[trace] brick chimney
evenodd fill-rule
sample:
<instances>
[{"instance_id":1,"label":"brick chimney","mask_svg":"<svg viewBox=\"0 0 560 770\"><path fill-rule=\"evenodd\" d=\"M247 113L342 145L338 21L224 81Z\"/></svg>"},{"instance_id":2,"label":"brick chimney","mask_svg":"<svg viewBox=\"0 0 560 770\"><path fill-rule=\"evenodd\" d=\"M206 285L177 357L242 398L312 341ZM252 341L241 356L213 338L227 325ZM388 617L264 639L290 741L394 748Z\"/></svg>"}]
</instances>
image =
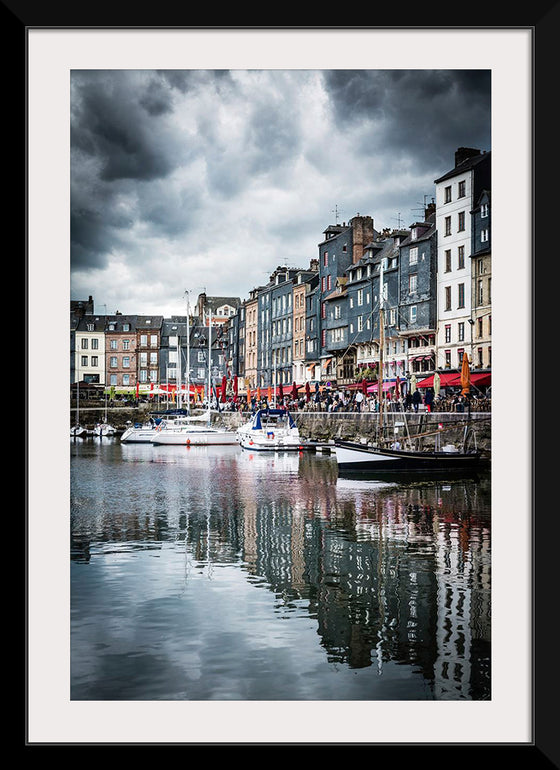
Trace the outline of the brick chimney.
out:
<instances>
[{"instance_id":1,"label":"brick chimney","mask_svg":"<svg viewBox=\"0 0 560 770\"><path fill-rule=\"evenodd\" d=\"M359 214L350 220L350 224L352 228L353 244L352 263L355 264L363 257L365 247L372 241L374 236L373 219L371 216L360 216Z\"/></svg>"}]
</instances>

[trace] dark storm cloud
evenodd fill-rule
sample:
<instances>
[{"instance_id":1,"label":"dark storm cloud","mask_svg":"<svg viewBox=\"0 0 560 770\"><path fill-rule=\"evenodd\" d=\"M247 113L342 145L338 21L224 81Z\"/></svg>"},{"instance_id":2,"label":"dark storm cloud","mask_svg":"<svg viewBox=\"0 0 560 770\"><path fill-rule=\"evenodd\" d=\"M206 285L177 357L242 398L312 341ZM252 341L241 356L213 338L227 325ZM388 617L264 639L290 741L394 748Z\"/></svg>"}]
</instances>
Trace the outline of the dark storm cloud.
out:
<instances>
[{"instance_id":1,"label":"dark storm cloud","mask_svg":"<svg viewBox=\"0 0 560 770\"><path fill-rule=\"evenodd\" d=\"M447 167L457 144L490 150L490 103L491 95L489 71L435 70L337 71L324 72L325 85L332 101L332 107L342 130L346 125L349 129L356 123L365 122L370 125L370 131L363 134L361 151L367 152L379 147L398 158L406 154L414 157L419 169L428 168L435 164Z\"/></svg>"},{"instance_id":2,"label":"dark storm cloud","mask_svg":"<svg viewBox=\"0 0 560 770\"><path fill-rule=\"evenodd\" d=\"M162 79L156 84L152 73L118 71L109 73L101 72L73 73L72 109L72 145L76 149L97 159L100 180L111 181L123 179L148 180L165 176L172 170L174 163L173 147L167 145L165 127L161 122L157 122L158 134L154 134L155 123L154 118L170 112L172 108L171 96Z\"/></svg>"}]
</instances>

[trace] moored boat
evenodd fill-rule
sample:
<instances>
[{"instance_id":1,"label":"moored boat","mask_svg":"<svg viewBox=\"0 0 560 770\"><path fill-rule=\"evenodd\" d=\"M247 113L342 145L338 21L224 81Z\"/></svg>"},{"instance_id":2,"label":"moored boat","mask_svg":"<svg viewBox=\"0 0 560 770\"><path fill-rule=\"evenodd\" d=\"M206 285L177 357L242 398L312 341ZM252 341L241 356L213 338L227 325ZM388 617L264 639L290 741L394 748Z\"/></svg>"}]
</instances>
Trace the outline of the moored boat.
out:
<instances>
[{"instance_id":1,"label":"moored boat","mask_svg":"<svg viewBox=\"0 0 560 770\"><path fill-rule=\"evenodd\" d=\"M188 417L188 410L179 408L153 412L150 416L149 421L142 423L136 423L127 427L121 436L121 442L126 443L151 443L153 438L162 430L169 425L172 425Z\"/></svg>"},{"instance_id":2,"label":"moored boat","mask_svg":"<svg viewBox=\"0 0 560 770\"><path fill-rule=\"evenodd\" d=\"M287 409L281 408L257 410L250 420L244 425L237 429L238 440L243 448L258 451L299 450L303 448L299 430L292 416Z\"/></svg>"},{"instance_id":3,"label":"moored boat","mask_svg":"<svg viewBox=\"0 0 560 770\"><path fill-rule=\"evenodd\" d=\"M98 437L109 436L115 436L117 432L115 427L107 423L98 423L93 430L93 435Z\"/></svg>"},{"instance_id":4,"label":"moored boat","mask_svg":"<svg viewBox=\"0 0 560 770\"><path fill-rule=\"evenodd\" d=\"M378 472L399 474L400 473L442 473L460 471L471 471L480 469L484 464L482 454L478 449L466 450L459 450L453 445L444 446L440 451L418 451L407 449L396 449L372 447L362 443L335 440L335 454L339 472L357 474L374 474Z\"/></svg>"}]
</instances>

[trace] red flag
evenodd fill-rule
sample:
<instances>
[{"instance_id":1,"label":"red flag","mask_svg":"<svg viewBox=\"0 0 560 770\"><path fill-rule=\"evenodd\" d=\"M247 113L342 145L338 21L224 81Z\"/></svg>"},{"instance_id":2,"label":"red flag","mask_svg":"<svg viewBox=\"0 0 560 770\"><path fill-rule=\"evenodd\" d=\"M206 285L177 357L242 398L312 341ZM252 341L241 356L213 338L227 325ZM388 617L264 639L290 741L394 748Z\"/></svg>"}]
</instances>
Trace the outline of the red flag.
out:
<instances>
[{"instance_id":1,"label":"red flag","mask_svg":"<svg viewBox=\"0 0 560 770\"><path fill-rule=\"evenodd\" d=\"M225 374L222 379L221 397L221 401L224 402L226 401L226 390L227 382Z\"/></svg>"},{"instance_id":2,"label":"red flag","mask_svg":"<svg viewBox=\"0 0 560 770\"><path fill-rule=\"evenodd\" d=\"M136 397L138 400L139 396L139 381L137 381L136 386Z\"/></svg>"}]
</instances>

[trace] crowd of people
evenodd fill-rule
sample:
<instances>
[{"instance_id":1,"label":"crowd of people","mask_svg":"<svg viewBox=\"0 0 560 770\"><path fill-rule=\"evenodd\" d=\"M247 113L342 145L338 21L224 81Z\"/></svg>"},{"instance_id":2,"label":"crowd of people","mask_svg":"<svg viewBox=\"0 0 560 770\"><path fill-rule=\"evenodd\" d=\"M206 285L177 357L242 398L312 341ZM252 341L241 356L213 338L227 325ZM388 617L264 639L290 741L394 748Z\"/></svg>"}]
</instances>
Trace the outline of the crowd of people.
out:
<instances>
[{"instance_id":1,"label":"crowd of people","mask_svg":"<svg viewBox=\"0 0 560 770\"><path fill-rule=\"evenodd\" d=\"M342 388L318 390L309 396L303 395L295 399L289 394L279 398L277 403L273 400L269 403L267 396L262 396L259 401L254 395L248 405L245 397L234 399L230 398L225 402L220 403L220 409L227 411L253 412L258 409L284 407L291 411L338 412L379 412L381 404L376 393L365 394L360 390L350 390ZM461 395L460 389L453 392L435 394L432 388L423 392L418 389L397 397L390 390L384 393L383 410L390 412L420 412L467 412L469 408L473 411L490 411L490 398L481 393L471 393L468 397Z\"/></svg>"}]
</instances>

